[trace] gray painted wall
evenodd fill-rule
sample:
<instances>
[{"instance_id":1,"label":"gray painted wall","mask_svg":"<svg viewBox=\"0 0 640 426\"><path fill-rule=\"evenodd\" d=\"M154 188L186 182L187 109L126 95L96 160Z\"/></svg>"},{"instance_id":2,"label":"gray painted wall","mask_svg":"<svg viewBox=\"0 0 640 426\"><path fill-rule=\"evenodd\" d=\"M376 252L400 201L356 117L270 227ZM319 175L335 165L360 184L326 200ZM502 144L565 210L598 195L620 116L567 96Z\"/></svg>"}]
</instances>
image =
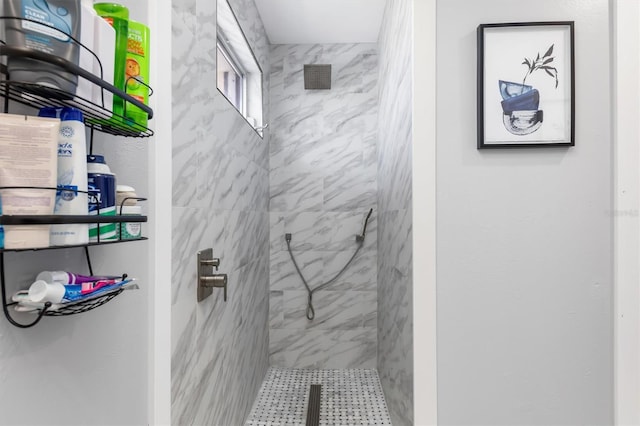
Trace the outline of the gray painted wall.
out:
<instances>
[{"instance_id":1,"label":"gray painted wall","mask_svg":"<svg viewBox=\"0 0 640 426\"><path fill-rule=\"evenodd\" d=\"M413 265L412 238L412 75L412 2L401 0L390 0L387 4L379 38L380 65L379 70L380 92L378 167L378 206L379 216L378 239L378 370L393 423L397 426L413 424L413 334L412 307Z\"/></svg>"},{"instance_id":2,"label":"gray painted wall","mask_svg":"<svg viewBox=\"0 0 640 426\"><path fill-rule=\"evenodd\" d=\"M376 364L376 226L376 211L377 74L377 53L375 44L322 44L318 45L274 45L271 50L271 75L270 204L271 226L270 313L270 362L273 366L303 368L374 368ZM361 232L365 216L370 208L374 208L363 247L348 269L332 284L314 294L315 320L306 319L307 294L288 254L284 234L292 233L291 247L312 289L336 275L356 250L355 235ZM332 65L332 86L330 90L304 90L303 65L311 63Z\"/></svg>"},{"instance_id":3,"label":"gray painted wall","mask_svg":"<svg viewBox=\"0 0 640 426\"><path fill-rule=\"evenodd\" d=\"M441 424L510 425L613 424L612 308L611 130L610 121L609 1L540 0L534 3L520 0L438 1L437 58L438 85L437 150L437 170L438 396L438 417ZM476 26L481 23L543 21L574 20L576 64L576 147L561 149L476 150Z\"/></svg>"},{"instance_id":4,"label":"gray painted wall","mask_svg":"<svg viewBox=\"0 0 640 426\"><path fill-rule=\"evenodd\" d=\"M240 425L248 414L268 366L268 276L269 270L268 163L268 135L263 141L215 87L216 3L210 0L173 1L173 168L172 375L172 423L182 425ZM196 252L209 246L221 260L220 272L229 276L228 302L224 303L222 290L215 290L213 295L201 303L196 303ZM233 0L231 4L264 73L264 87L268 87L269 68L267 40L253 0ZM268 106L266 94L263 102Z\"/></svg>"},{"instance_id":5,"label":"gray painted wall","mask_svg":"<svg viewBox=\"0 0 640 426\"><path fill-rule=\"evenodd\" d=\"M4 318L0 318L0 411L0 425L143 425L148 423L147 389L148 381L148 289L151 284L147 279L147 252L150 241L89 248L95 274L117 274L125 272L139 280L140 290L125 292L107 304L89 312L66 317L48 317L32 328L23 330L10 325ZM94 153L104 155L119 182L133 185L141 196L149 195L147 165L148 145L153 139L118 138L96 132ZM41 270L66 270L83 273L88 272L83 249L72 249L34 252L6 253L5 262L8 293L27 288ZM142 22L146 21L147 2L122 1L129 8L131 17ZM27 323L33 320L33 314L16 315L16 320ZM38 114L23 107L17 106L9 112ZM105 409L105 401L118 410ZM157 87L156 96L162 96L164 91ZM154 128L154 119L148 125Z\"/></svg>"}]
</instances>

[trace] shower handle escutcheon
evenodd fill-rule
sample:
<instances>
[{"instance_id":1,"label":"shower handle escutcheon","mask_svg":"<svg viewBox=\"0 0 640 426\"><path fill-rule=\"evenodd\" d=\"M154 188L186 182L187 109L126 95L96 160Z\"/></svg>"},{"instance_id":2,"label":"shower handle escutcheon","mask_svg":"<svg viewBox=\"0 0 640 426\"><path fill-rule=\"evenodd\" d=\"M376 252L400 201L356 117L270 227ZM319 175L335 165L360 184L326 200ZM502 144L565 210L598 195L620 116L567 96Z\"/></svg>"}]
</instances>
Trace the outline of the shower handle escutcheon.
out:
<instances>
[{"instance_id":1,"label":"shower handle escutcheon","mask_svg":"<svg viewBox=\"0 0 640 426\"><path fill-rule=\"evenodd\" d=\"M214 273L213 268L217 272L221 262L219 258L213 258L213 248L208 248L197 252L197 301L201 302L212 294L214 288L220 288L224 289L224 301L227 302L227 287L228 279L227 274L222 274Z\"/></svg>"}]
</instances>

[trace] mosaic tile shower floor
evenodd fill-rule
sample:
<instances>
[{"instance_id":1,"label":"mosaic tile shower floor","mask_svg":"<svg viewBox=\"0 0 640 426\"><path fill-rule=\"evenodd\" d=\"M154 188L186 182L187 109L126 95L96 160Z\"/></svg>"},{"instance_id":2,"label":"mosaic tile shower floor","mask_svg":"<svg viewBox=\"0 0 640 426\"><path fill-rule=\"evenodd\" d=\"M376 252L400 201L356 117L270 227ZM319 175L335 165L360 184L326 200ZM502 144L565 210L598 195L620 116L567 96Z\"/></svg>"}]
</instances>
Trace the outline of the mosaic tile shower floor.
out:
<instances>
[{"instance_id":1,"label":"mosaic tile shower floor","mask_svg":"<svg viewBox=\"0 0 640 426\"><path fill-rule=\"evenodd\" d=\"M329 370L295 369L273 368L269 369L245 426L304 426L307 418L307 406L311 384L322 384L319 425L324 426L392 426L377 371L372 369L351 369Z\"/></svg>"}]
</instances>

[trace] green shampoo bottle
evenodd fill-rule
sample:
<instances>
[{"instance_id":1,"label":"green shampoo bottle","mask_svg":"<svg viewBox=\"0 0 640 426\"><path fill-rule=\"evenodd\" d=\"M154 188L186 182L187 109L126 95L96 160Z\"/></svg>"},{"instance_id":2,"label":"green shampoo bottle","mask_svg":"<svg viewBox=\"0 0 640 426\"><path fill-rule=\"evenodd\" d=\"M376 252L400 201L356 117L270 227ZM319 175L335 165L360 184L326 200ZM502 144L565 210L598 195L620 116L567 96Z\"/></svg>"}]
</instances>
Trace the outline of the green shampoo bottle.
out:
<instances>
[{"instance_id":1,"label":"green shampoo bottle","mask_svg":"<svg viewBox=\"0 0 640 426\"><path fill-rule=\"evenodd\" d=\"M123 91L126 91L125 83L126 77L126 59L127 51L129 11L126 7L119 4L111 3L95 3L94 8L99 16L106 20L115 30L116 34L116 40L114 64L114 86ZM115 94L113 97L113 116L112 120L121 121L124 116L124 100Z\"/></svg>"},{"instance_id":2,"label":"green shampoo bottle","mask_svg":"<svg viewBox=\"0 0 640 426\"><path fill-rule=\"evenodd\" d=\"M129 21L128 34L128 45L126 59L126 90L133 98L148 106L149 88L149 50L150 46L149 42L149 28L141 23L134 21ZM125 104L125 116L128 122L133 122L143 127L147 126L148 117L146 112L130 103Z\"/></svg>"}]
</instances>

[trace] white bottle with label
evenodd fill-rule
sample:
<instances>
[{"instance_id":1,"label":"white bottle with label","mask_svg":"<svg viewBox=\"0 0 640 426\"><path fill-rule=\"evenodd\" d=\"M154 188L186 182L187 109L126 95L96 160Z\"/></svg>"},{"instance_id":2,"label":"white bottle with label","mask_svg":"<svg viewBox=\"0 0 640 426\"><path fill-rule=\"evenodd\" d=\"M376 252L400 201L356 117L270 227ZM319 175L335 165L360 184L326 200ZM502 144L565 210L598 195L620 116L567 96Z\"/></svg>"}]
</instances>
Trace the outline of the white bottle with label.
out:
<instances>
[{"instance_id":1,"label":"white bottle with label","mask_svg":"<svg viewBox=\"0 0 640 426\"><path fill-rule=\"evenodd\" d=\"M109 84L114 85L114 66L116 35L115 29L94 11L94 51L101 62L94 61L93 73ZM113 103L113 93L97 85L93 85L93 102L98 105L103 106L108 113L103 114L106 119L112 117Z\"/></svg>"},{"instance_id":2,"label":"white bottle with label","mask_svg":"<svg viewBox=\"0 0 640 426\"><path fill-rule=\"evenodd\" d=\"M82 112L73 108L65 107L60 114L61 121L58 148L58 170L56 202L53 214L68 215L88 215L87 177L86 150L86 138ZM88 224L65 224L63 225L51 225L50 245L68 245L85 244L89 242Z\"/></svg>"},{"instance_id":3,"label":"white bottle with label","mask_svg":"<svg viewBox=\"0 0 640 426\"><path fill-rule=\"evenodd\" d=\"M93 0L81 0L81 34L80 41L85 48L81 47L79 57L79 66L85 70L92 73L109 84L113 84L114 61L116 33L114 28L98 15L93 6ZM103 108L107 111L95 110L93 112L105 118L111 118L113 105L113 93L80 76L76 93L78 102L88 101Z\"/></svg>"},{"instance_id":4,"label":"white bottle with label","mask_svg":"<svg viewBox=\"0 0 640 426\"><path fill-rule=\"evenodd\" d=\"M79 55L79 66L86 71L93 73L95 57L92 52L95 48L94 37L94 22L97 15L95 11L91 0L81 0L80 19L81 26L80 29L80 43L81 43ZM86 79L79 77L76 92L76 96L82 100L93 101L93 83Z\"/></svg>"}]
</instances>

